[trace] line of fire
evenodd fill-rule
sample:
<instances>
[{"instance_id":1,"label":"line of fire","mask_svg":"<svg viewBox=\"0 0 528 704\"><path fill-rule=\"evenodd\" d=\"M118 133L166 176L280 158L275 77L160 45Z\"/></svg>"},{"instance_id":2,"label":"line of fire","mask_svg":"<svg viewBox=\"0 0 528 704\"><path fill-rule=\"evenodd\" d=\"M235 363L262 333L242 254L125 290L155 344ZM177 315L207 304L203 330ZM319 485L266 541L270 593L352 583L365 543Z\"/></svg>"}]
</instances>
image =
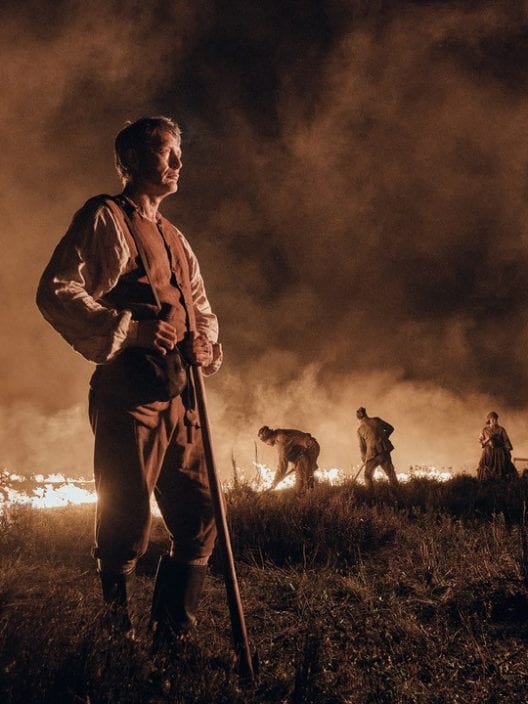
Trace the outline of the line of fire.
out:
<instances>
[{"instance_id":1,"label":"line of fire","mask_svg":"<svg viewBox=\"0 0 528 704\"><path fill-rule=\"evenodd\" d=\"M93 480L84 478L70 478L60 474L50 474L20 475L4 469L0 474L0 512L4 512L15 506L25 506L37 509L50 509L74 505L91 504L96 503L97 497ZM232 479L222 483L226 491L237 483L247 485L252 491L263 492L271 489L275 471L265 464L254 462L254 471L253 476L238 467ZM414 478L430 479L443 482L452 478L454 474L449 468L415 465L410 468L409 472L397 474L399 482L406 482ZM351 480L353 476L338 468L319 469L315 473L315 480L320 483L337 486ZM293 474L289 474L272 490L279 491L292 488L296 482ZM378 468L373 477L380 481L386 480L385 474ZM153 514L157 513L156 503L152 502ZM363 483L363 479L359 477L357 481ZM353 468L358 471L361 466Z\"/></svg>"}]
</instances>

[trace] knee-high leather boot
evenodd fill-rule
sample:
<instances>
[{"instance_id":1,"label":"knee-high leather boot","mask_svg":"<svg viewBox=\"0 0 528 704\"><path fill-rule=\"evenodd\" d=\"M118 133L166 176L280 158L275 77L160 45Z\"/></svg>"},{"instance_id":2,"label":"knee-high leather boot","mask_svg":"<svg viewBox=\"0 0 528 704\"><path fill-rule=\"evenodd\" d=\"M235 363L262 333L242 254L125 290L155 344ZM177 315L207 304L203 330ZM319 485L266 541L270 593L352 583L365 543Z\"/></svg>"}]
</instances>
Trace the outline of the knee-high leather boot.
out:
<instances>
[{"instance_id":1,"label":"knee-high leather boot","mask_svg":"<svg viewBox=\"0 0 528 704\"><path fill-rule=\"evenodd\" d=\"M151 618L151 624L155 633L155 641L169 640L174 637L179 638L189 633L197 623L196 614L207 570L207 565L191 565L175 561L167 554L160 559L157 572L152 605Z\"/></svg>"}]
</instances>

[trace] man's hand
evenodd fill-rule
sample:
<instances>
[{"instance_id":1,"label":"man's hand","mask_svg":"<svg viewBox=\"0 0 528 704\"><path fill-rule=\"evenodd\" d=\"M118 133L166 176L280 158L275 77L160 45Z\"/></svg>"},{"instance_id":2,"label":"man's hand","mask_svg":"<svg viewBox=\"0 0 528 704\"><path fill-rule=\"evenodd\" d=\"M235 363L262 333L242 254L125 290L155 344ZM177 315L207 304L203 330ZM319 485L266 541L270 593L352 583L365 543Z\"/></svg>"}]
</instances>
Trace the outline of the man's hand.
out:
<instances>
[{"instance_id":1,"label":"man's hand","mask_svg":"<svg viewBox=\"0 0 528 704\"><path fill-rule=\"evenodd\" d=\"M137 337L134 343L135 345L159 351L162 355L166 355L167 351L172 350L177 342L177 333L175 328L170 324L162 320L155 319L151 320L145 320L139 321L137 331Z\"/></svg>"},{"instance_id":2,"label":"man's hand","mask_svg":"<svg viewBox=\"0 0 528 704\"><path fill-rule=\"evenodd\" d=\"M203 336L193 337L193 340L188 339L185 344L185 355L192 365L208 367L213 361L213 347L211 342Z\"/></svg>"}]
</instances>

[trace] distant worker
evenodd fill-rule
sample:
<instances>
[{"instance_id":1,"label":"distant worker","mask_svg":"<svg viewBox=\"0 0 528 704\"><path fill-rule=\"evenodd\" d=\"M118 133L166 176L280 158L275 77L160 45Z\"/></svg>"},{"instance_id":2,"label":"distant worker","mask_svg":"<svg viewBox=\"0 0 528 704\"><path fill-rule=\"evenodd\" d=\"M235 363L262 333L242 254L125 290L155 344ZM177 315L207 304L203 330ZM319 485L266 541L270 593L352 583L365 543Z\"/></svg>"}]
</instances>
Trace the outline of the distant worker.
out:
<instances>
[{"instance_id":1,"label":"distant worker","mask_svg":"<svg viewBox=\"0 0 528 704\"><path fill-rule=\"evenodd\" d=\"M498 424L498 414L492 410L486 417L486 424L479 437L482 448L482 453L477 470L478 479L482 480L492 478L498 478L518 475L517 471L511 460L511 452L513 447L506 431L503 427Z\"/></svg>"},{"instance_id":2,"label":"distant worker","mask_svg":"<svg viewBox=\"0 0 528 704\"><path fill-rule=\"evenodd\" d=\"M372 488L374 470L379 466L385 471L391 486L398 486L398 481L390 454L394 447L389 438L394 430L393 426L378 417L368 417L365 407L360 407L356 412L356 416L361 421L357 431L359 440L362 461L365 467L365 481L368 488Z\"/></svg>"},{"instance_id":3,"label":"distant worker","mask_svg":"<svg viewBox=\"0 0 528 704\"><path fill-rule=\"evenodd\" d=\"M289 464L292 464L291 471L295 472L297 493L302 494L314 488L314 474L318 467L317 461L320 451L319 442L309 433L291 429L272 429L267 426L262 426L258 432L259 439L271 446L276 446L278 451L278 464L271 488L275 488L287 475Z\"/></svg>"}]
</instances>

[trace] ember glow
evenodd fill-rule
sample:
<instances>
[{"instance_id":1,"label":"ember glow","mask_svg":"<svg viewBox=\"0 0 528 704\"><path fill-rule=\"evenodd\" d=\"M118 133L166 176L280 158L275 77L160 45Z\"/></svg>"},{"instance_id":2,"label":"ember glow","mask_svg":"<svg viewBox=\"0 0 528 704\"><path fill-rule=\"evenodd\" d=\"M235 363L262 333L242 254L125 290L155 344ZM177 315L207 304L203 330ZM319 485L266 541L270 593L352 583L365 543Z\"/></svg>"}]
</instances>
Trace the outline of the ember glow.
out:
<instances>
[{"instance_id":1,"label":"ember glow","mask_svg":"<svg viewBox=\"0 0 528 704\"><path fill-rule=\"evenodd\" d=\"M266 465L258 463L254 463L257 471L257 476L252 480L246 483L255 491L265 491L270 489L275 475L275 471ZM333 485L339 485L344 483L348 477L341 469L335 468L329 469L320 469L315 472L316 481L320 483L325 483ZM295 474L292 472L285 477L273 490L277 491L293 487L295 486Z\"/></svg>"},{"instance_id":2,"label":"ember glow","mask_svg":"<svg viewBox=\"0 0 528 704\"><path fill-rule=\"evenodd\" d=\"M97 499L93 480L68 478L61 474L44 475L40 474L29 477L0 471L0 514L10 506L21 505L37 508L54 508L72 505L95 504ZM237 483L249 486L253 490L259 492L270 490L276 472L265 464L254 463L256 474L251 478L246 477L242 470L237 470ZM363 472L358 473L361 466L357 465L350 474L339 468L320 469L315 472L316 483L338 486L354 479L359 483L364 483ZM422 465L411 467L408 473L401 473L397 475L400 482L406 482L414 478L423 478L443 482L452 478L453 474L449 469ZM295 475L292 471L273 491L279 491L295 487ZM386 481L386 475L379 467L374 474L374 480ZM159 515L159 511L153 499L152 510L155 515ZM234 482L225 483L225 489L232 488Z\"/></svg>"},{"instance_id":3,"label":"ember glow","mask_svg":"<svg viewBox=\"0 0 528 704\"><path fill-rule=\"evenodd\" d=\"M341 485L348 481L354 480L362 484L364 483L363 471L359 472L361 465L353 467L351 473L347 473L343 470L338 468L318 469L315 473L316 482L336 486ZM417 465L410 468L408 473L398 473L398 481L405 483L414 478L423 478L442 482L447 481L454 476L450 468L440 468L435 466ZM270 489L276 472L266 465L254 462L257 473L255 477L248 479L242 470L237 472L237 479L239 483L249 485L254 491L266 491ZM295 487L295 475L292 471L275 487L274 492ZM373 476L376 481L387 481L387 477L381 469L377 468Z\"/></svg>"},{"instance_id":4,"label":"ember glow","mask_svg":"<svg viewBox=\"0 0 528 704\"><path fill-rule=\"evenodd\" d=\"M405 482L414 478L419 479L423 478L443 482L450 480L454 475L450 468L422 465L411 466L408 473L401 473L397 474L398 480L401 482ZM375 473L374 478L377 479L383 478L383 472L378 468Z\"/></svg>"}]
</instances>

